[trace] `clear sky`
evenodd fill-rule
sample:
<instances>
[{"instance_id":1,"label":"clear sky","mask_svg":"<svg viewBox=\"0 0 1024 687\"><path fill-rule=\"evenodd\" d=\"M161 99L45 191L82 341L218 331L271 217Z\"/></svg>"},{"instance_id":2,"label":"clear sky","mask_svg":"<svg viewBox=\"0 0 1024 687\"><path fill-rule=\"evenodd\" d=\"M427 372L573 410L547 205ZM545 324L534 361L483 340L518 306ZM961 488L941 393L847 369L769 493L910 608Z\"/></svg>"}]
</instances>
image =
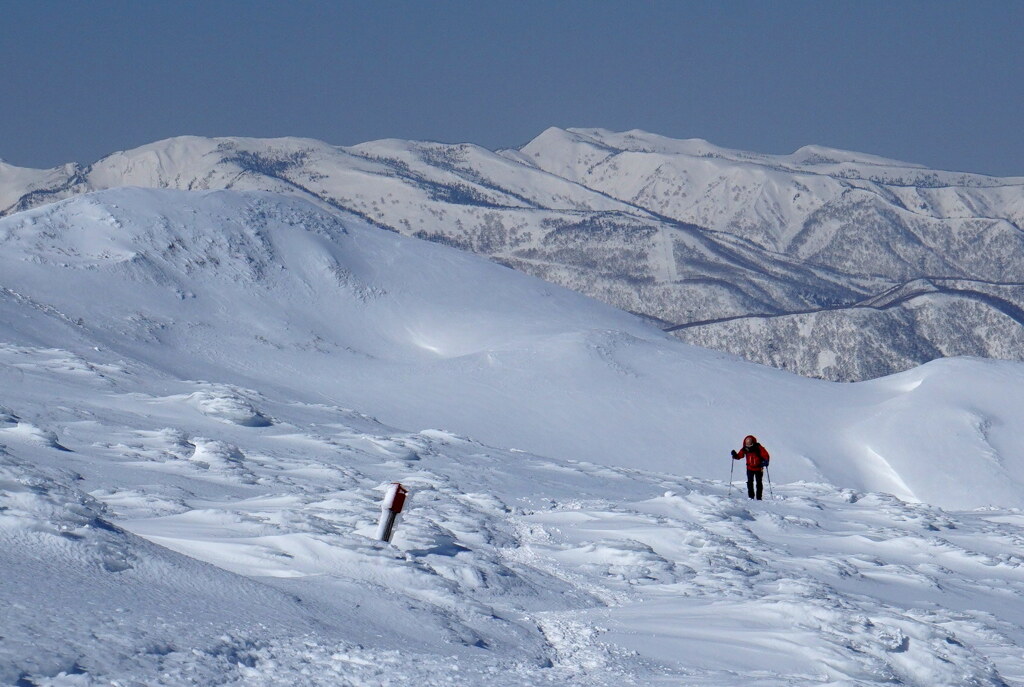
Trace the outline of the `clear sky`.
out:
<instances>
[{"instance_id":1,"label":"clear sky","mask_svg":"<svg viewBox=\"0 0 1024 687\"><path fill-rule=\"evenodd\" d=\"M175 135L304 136L342 145L389 137L477 143L489 148L519 147L549 126L645 130L679 138L703 138L724 147L786 154L808 143L878 154L946 169L1024 177L1024 1L872 0L650 2L495 0L468 2L315 2L307 0L110 1L0 0L0 158L20 166L47 167L68 161L90 162L106 154Z\"/></svg>"}]
</instances>

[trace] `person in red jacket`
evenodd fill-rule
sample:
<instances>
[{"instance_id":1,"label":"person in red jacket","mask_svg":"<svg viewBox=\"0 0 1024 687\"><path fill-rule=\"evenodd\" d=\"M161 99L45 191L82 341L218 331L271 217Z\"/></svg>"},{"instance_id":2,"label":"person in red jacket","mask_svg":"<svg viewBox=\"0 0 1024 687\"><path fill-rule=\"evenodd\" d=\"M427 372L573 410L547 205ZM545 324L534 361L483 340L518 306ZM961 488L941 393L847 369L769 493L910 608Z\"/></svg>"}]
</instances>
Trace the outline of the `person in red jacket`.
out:
<instances>
[{"instance_id":1,"label":"person in red jacket","mask_svg":"<svg viewBox=\"0 0 1024 687\"><path fill-rule=\"evenodd\" d=\"M760 444L754 436L750 435L744 437L743 446L739 452L732 450L732 458L736 460L745 459L747 471L747 489L749 498L761 500L763 491L763 470L769 465L770 457L768 451ZM755 493L755 480L756 482L756 496Z\"/></svg>"}]
</instances>

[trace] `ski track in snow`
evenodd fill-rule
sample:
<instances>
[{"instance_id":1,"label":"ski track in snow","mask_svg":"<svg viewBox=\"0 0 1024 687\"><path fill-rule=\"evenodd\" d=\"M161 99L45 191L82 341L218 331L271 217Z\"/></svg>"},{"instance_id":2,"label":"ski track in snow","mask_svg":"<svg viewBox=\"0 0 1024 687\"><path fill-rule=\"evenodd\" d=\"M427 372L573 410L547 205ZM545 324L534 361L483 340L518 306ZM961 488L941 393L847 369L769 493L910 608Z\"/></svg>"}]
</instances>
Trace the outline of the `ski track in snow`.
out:
<instances>
[{"instance_id":1,"label":"ski track in snow","mask_svg":"<svg viewBox=\"0 0 1024 687\"><path fill-rule=\"evenodd\" d=\"M0 682L25 685L291 685L638 684L709 685L1024 685L1024 556L1024 515L1014 508L953 512L888 496L808 483L774 483L775 500L752 503L723 483L552 459L492 448L444 431L399 432L351 411L270 398L246 389L198 382L148 381L147 371L128 365L91 363L59 350L0 347L5 386L17 403L0 414L0 547L11 606L0 621ZM396 478L412 489L392 547L372 540L383 486ZM58 389L67 406L53 407Z\"/></svg>"}]
</instances>

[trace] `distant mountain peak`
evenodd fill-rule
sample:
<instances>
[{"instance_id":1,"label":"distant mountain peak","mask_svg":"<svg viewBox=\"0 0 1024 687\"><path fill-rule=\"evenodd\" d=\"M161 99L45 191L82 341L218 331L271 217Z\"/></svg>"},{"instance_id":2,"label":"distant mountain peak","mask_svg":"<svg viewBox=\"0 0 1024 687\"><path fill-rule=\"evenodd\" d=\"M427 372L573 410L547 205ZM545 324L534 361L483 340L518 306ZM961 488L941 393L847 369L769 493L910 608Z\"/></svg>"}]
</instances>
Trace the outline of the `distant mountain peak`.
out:
<instances>
[{"instance_id":1,"label":"distant mountain peak","mask_svg":"<svg viewBox=\"0 0 1024 687\"><path fill-rule=\"evenodd\" d=\"M818 145L805 145L789 155L779 157L795 164L810 166L821 165L837 165L845 163L894 167L915 168L926 169L923 165L915 164L878 156Z\"/></svg>"}]
</instances>

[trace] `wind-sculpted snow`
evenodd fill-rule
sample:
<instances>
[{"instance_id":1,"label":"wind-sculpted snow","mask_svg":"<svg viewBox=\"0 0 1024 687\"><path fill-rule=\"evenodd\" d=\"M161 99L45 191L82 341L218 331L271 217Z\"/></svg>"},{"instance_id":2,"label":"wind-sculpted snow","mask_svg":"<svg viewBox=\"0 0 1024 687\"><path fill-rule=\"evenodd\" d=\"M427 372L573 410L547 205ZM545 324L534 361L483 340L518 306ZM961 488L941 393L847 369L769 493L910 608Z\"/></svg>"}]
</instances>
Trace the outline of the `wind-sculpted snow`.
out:
<instances>
[{"instance_id":1,"label":"wind-sculpted snow","mask_svg":"<svg viewBox=\"0 0 1024 687\"><path fill-rule=\"evenodd\" d=\"M378 226L485 255L497 262L687 331L684 337L807 375L836 379L861 379L907 369L960 346L972 355L1020 358L1021 318L1014 317L1003 327L992 327L988 310L967 309L959 313L965 328L979 333L963 341L957 329L917 327L910 334L883 325L869 338L855 337L839 346L809 336L798 347L773 345L790 334L787 317L817 314L837 330L857 329L865 323L856 305L920 278L986 281L1009 285L1024 282L1024 269L1018 257L1024 249L1024 182L1019 178L1004 179L934 170L872 156L809 145L790 155L768 155L723 149L701 140L678 141L643 132L551 128L519 150L494 153L475 146L389 140L342 148L307 139L175 138L111 155L91 165L37 171L0 166L0 215L22 211L90 191L128 185L154 188L262 190L300 196L342 215L355 214ZM764 338L723 336L714 322L751 316L754 320L734 326L764 330ZM836 356L870 359L869 364L831 364ZM914 313L896 312L893 320L915 318ZM1024 303L1015 293L1010 302L1020 310Z\"/></svg>"},{"instance_id":2,"label":"wind-sculpted snow","mask_svg":"<svg viewBox=\"0 0 1024 687\"><path fill-rule=\"evenodd\" d=\"M255 394L237 386L178 380L136 362L110 363L108 355L5 345L0 351L5 427L27 421L56 435L65 451L16 433L0 435L0 603L0 683L27 685L491 685L504 686L652 684L794 686L829 684L1000 687L1024 682L1024 612L1015 600L1024 592L1023 523L1019 508L948 510L883 494L789 479L796 456L775 452L770 499L753 503L724 481L565 460L485 445L458 433L440 430L399 431L356 412L279 393ZM391 546L373 539L383 487L398 479L413 492ZM196 406L197 384L205 400L246 398L274 423L238 424ZM934 397L961 391L930 389L929 374L886 381ZM880 437L870 423L900 420L899 408L856 428L858 436ZM958 489L985 488L960 471Z\"/></svg>"}]
</instances>

